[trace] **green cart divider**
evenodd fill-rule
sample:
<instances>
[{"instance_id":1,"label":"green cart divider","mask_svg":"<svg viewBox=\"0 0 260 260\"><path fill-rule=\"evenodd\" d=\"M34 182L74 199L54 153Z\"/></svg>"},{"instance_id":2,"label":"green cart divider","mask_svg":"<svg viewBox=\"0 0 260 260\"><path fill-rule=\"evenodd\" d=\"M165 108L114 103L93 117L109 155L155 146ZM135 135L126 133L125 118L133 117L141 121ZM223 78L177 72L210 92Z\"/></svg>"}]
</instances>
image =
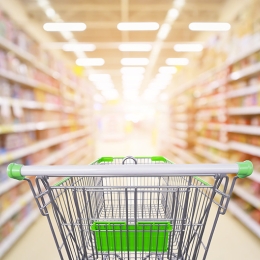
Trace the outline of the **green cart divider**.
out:
<instances>
[{"instance_id":1,"label":"green cart divider","mask_svg":"<svg viewBox=\"0 0 260 260\"><path fill-rule=\"evenodd\" d=\"M126 222L93 222L91 229L94 232L95 236L96 247L99 252L118 251L124 251L141 252L145 251L154 252L166 252L168 249L168 245L169 235L172 230L172 226L169 221L163 222L153 222L145 221L143 222L137 222L137 224L126 224Z\"/></svg>"}]
</instances>

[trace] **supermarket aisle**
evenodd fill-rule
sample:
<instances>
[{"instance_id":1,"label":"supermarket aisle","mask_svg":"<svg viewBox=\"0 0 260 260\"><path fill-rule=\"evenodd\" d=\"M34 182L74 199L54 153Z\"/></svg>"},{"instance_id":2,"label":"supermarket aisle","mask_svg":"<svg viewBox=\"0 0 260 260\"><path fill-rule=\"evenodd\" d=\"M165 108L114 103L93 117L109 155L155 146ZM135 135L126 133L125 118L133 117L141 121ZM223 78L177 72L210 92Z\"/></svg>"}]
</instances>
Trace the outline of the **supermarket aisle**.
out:
<instances>
[{"instance_id":1,"label":"supermarket aisle","mask_svg":"<svg viewBox=\"0 0 260 260\"><path fill-rule=\"evenodd\" d=\"M208 255L208 260L242 260L246 259L255 260L259 260L260 250L260 240L231 215L228 212L225 216L221 216L214 236L211 248ZM11 251L10 250L2 260L12 260L16 259L27 260L58 260L59 258L54 245L53 239L46 220L41 216L28 230L16 244ZM151 143L151 136L136 132L119 142L103 142L100 140L97 142L96 157L105 156L144 155L157 155L156 148Z\"/></svg>"}]
</instances>

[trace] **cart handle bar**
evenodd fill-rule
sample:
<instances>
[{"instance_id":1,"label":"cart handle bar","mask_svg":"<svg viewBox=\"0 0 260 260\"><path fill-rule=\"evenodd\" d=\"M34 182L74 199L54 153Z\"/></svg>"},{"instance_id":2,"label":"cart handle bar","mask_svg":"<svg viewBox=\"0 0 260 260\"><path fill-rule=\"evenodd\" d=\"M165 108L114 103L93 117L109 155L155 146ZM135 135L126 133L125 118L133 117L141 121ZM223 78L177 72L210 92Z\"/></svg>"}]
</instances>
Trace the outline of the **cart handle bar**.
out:
<instances>
[{"instance_id":1,"label":"cart handle bar","mask_svg":"<svg viewBox=\"0 0 260 260\"><path fill-rule=\"evenodd\" d=\"M23 180L27 176L37 176L60 177L82 176L89 177L127 177L125 176L134 177L147 177L170 176L214 176L216 175L225 176L230 173L236 173L239 178L244 178L252 174L253 170L253 165L251 161L245 161L243 162L224 164L164 164L134 165L87 165L53 166L26 166L19 164L12 163L8 165L7 172L9 177L18 180Z\"/></svg>"}]
</instances>

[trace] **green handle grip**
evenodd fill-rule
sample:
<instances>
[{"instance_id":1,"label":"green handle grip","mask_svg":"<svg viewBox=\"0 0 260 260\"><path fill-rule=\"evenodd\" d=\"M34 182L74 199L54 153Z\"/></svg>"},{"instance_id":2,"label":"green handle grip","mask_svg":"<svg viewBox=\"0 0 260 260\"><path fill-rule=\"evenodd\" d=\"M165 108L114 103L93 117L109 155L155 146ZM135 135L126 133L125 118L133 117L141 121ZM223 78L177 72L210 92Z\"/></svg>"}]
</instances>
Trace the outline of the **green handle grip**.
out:
<instances>
[{"instance_id":1,"label":"green handle grip","mask_svg":"<svg viewBox=\"0 0 260 260\"><path fill-rule=\"evenodd\" d=\"M237 176L240 178L245 178L249 176L253 173L253 165L251 161L247 160L243 162L239 162L237 163L239 167L239 172L238 170Z\"/></svg>"},{"instance_id":2,"label":"green handle grip","mask_svg":"<svg viewBox=\"0 0 260 260\"><path fill-rule=\"evenodd\" d=\"M21 175L21 169L23 166L22 164L10 163L7 168L7 173L9 177L17 180L24 180L25 177Z\"/></svg>"}]
</instances>

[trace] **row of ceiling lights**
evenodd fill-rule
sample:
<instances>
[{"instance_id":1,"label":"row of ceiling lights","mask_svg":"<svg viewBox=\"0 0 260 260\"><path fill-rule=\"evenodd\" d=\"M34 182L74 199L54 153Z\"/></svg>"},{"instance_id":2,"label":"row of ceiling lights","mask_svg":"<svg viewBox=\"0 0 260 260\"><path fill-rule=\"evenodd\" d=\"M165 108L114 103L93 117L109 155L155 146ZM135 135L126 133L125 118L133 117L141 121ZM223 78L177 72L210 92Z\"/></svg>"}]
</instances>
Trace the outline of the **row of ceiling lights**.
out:
<instances>
[{"instance_id":1,"label":"row of ceiling lights","mask_svg":"<svg viewBox=\"0 0 260 260\"><path fill-rule=\"evenodd\" d=\"M121 31L155 31L159 29L159 24L155 22L122 22L117 25L117 29ZM46 31L58 32L65 31L82 31L86 30L87 26L85 23L62 23L57 22L55 23L45 23L43 27ZM225 23L217 22L219 23L205 22L193 22L189 24L189 29L193 31L226 31L230 30L231 27L229 23ZM176 11L178 11L174 9L170 9Z\"/></svg>"},{"instance_id":2,"label":"row of ceiling lights","mask_svg":"<svg viewBox=\"0 0 260 260\"><path fill-rule=\"evenodd\" d=\"M42 27L47 31L57 31L61 32L66 31L83 31L88 27L83 23L47 23ZM160 24L153 22L145 22L143 23L119 23L117 27L119 30L126 31L141 31L158 30ZM226 23L192 23L188 26L191 30L200 31L228 31L230 28L230 24ZM152 45L144 43L135 43L129 44L120 44L118 48L123 52L148 52L152 50ZM73 43L67 43L62 46L64 51L94 51L97 47L93 44ZM177 52L199 52L203 50L203 45L199 43L185 43L181 44L175 44L173 48ZM76 61L77 65L82 66L101 66L105 63L104 59L100 58L81 58ZM144 59L130 59L121 61L122 65L147 65L149 61ZM136 60L136 64L129 64L130 63L134 63ZM123 64L126 62L127 64Z\"/></svg>"},{"instance_id":3,"label":"row of ceiling lights","mask_svg":"<svg viewBox=\"0 0 260 260\"><path fill-rule=\"evenodd\" d=\"M69 43L63 45L63 51L72 51L80 58L75 62L80 66L102 66L106 62L101 58L94 58L90 59L85 57L84 52L89 51L94 51L97 47L93 44L77 43L77 41L73 38L72 31L86 31L87 25L83 23L64 23L60 17L50 5L47 0L38 0L38 4L43 8L47 16L55 22L53 23L47 23L43 25L44 30L60 32ZM117 25L117 29L123 31L144 31L159 30L156 37L161 40L167 39L166 38L171 29L171 24L178 17L179 13L178 9L173 8L168 11L166 18L166 22L160 27L158 23L153 22L145 23L120 23ZM121 67L123 92L125 97L129 99L138 97L138 90L144 77L145 67ZM177 69L174 67L159 67L159 72L154 79L153 79L144 93L144 97L148 99L152 97L153 99L163 89L169 84L172 78L172 74L176 73ZM118 93L109 74L90 74L88 79L94 83L98 90L101 90L103 95L107 99L114 99L118 97ZM193 31L228 31L231 26L227 23L191 23L188 28ZM173 48L177 52L197 52L202 51L204 45L197 43L176 44ZM123 44L119 45L119 51L152 51L152 45L148 44L136 44ZM149 60L146 58L125 58L121 60L121 64L125 66L144 66L149 64ZM168 58L165 63L170 66L177 65L187 65L190 61L185 58ZM185 1L183 0L174 0L174 3L178 8L184 5Z\"/></svg>"}]
</instances>

